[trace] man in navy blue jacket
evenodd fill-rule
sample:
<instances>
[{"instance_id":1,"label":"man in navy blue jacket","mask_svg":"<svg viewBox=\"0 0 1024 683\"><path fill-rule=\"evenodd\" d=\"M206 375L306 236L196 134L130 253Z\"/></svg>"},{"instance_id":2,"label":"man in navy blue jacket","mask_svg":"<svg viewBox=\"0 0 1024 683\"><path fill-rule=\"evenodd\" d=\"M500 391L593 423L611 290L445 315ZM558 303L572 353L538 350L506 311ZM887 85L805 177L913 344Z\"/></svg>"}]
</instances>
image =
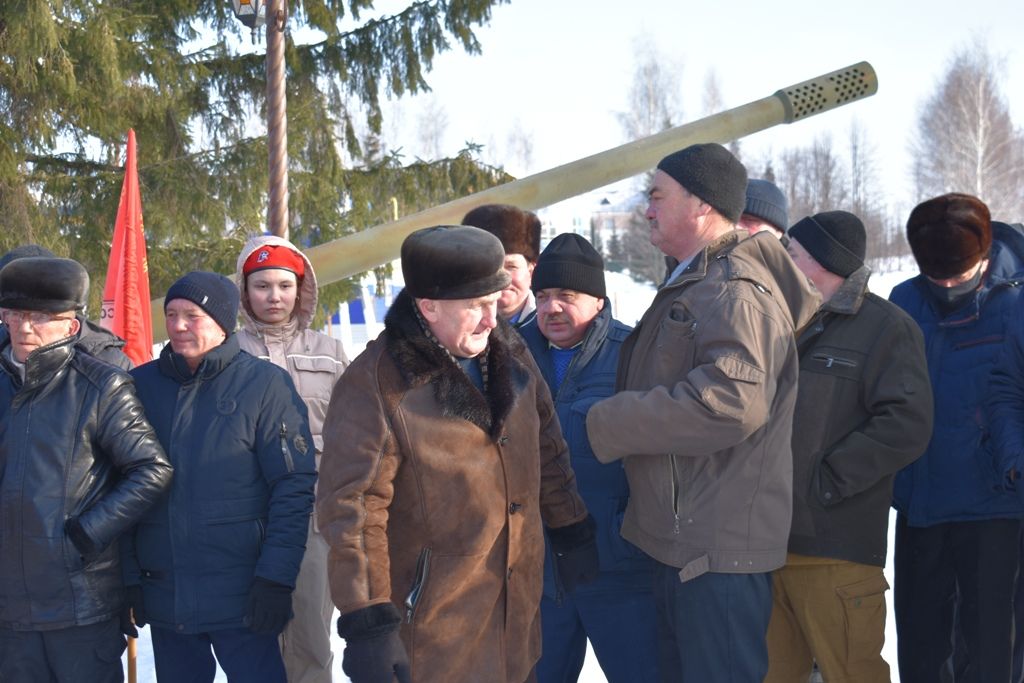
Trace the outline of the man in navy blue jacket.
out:
<instances>
[{"instance_id":1,"label":"man in navy blue jacket","mask_svg":"<svg viewBox=\"0 0 1024 683\"><path fill-rule=\"evenodd\" d=\"M1013 632L1012 598L1018 563L1018 537L1023 506L1013 493L1006 491L988 439L983 405L990 390L990 372L1017 308L1024 268L1024 234L1008 225L991 222L988 207L974 196L953 193L926 200L910 212L906 234L921 274L895 287L890 298L918 322L923 332L935 407L933 436L924 455L896 475L893 504L897 511L894 602L897 628L900 678L904 683L947 681L954 629L964 639L965 666L953 680L988 682L1009 681Z\"/></svg>"},{"instance_id":2,"label":"man in navy blue jacket","mask_svg":"<svg viewBox=\"0 0 1024 683\"><path fill-rule=\"evenodd\" d=\"M620 346L632 328L612 318L611 305L606 297L603 260L589 242L574 233L555 237L541 254L534 269L532 284L537 304L537 317L519 329L549 386L569 450L578 488L596 522L600 572L596 581L576 588L558 576L548 542L541 609L543 653L536 669L538 683L572 683L578 679L586 653L588 637L609 683L658 680L655 626L656 616L651 583L652 569L649 558L619 535L629 491L622 463L600 464L593 455L586 431L586 413L595 402L613 394Z\"/></svg>"},{"instance_id":3,"label":"man in navy blue jacket","mask_svg":"<svg viewBox=\"0 0 1024 683\"><path fill-rule=\"evenodd\" d=\"M126 553L125 580L137 624L151 623L156 673L160 683L211 683L217 670L213 655L232 683L285 683L286 676L277 638L291 617L291 595L301 562L314 495L315 472L313 443L307 422L307 410L285 370L241 351L234 333L240 296L233 282L215 273L191 272L173 284L165 297L165 315L169 341L159 358L132 371L145 412L176 471L170 493L139 524Z\"/></svg>"}]
</instances>

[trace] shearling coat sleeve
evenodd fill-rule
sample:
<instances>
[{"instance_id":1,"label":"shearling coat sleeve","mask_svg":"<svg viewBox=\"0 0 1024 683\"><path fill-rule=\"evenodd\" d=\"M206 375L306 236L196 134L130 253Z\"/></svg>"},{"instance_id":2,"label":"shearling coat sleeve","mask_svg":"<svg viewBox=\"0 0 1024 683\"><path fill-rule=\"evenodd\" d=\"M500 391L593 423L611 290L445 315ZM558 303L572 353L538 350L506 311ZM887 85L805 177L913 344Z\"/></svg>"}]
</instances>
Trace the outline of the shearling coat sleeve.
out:
<instances>
[{"instance_id":1,"label":"shearling coat sleeve","mask_svg":"<svg viewBox=\"0 0 1024 683\"><path fill-rule=\"evenodd\" d=\"M631 455L675 453L693 457L707 457L737 445L765 424L776 392L778 376L792 346L791 331L786 331L783 322L773 318L750 291L723 298L696 318L682 305L675 303L668 318L650 322L658 329L642 332L653 337L650 351L631 361L627 386L650 386L646 389L621 391L595 404L587 415L587 431L597 459L606 463ZM753 288L745 283L733 286Z\"/></svg>"},{"instance_id":2,"label":"shearling coat sleeve","mask_svg":"<svg viewBox=\"0 0 1024 683\"><path fill-rule=\"evenodd\" d=\"M328 570L332 599L343 615L374 604L386 603L391 597L389 552L387 534L388 510L394 496L394 480L401 460L377 378L375 363L351 365L334 387L323 430L324 444L316 508L321 532L329 545Z\"/></svg>"},{"instance_id":3,"label":"shearling coat sleeve","mask_svg":"<svg viewBox=\"0 0 1024 683\"><path fill-rule=\"evenodd\" d=\"M862 397L861 402L870 417L827 449L818 468L816 493L819 503L826 506L836 504L872 487L914 461L924 452L931 437L933 417L933 402L922 333L917 325L906 316L891 320L879 330L861 382ZM829 419L824 412L818 419Z\"/></svg>"}]
</instances>

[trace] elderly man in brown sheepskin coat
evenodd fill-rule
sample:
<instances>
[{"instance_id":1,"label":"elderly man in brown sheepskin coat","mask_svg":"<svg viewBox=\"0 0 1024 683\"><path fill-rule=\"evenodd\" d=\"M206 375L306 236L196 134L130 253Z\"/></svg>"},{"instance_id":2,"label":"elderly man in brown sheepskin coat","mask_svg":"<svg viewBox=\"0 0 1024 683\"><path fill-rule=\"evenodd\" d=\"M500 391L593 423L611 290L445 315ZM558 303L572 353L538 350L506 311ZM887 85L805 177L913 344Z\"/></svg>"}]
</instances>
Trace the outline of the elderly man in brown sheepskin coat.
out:
<instances>
[{"instance_id":1,"label":"elderly man in brown sheepskin coat","mask_svg":"<svg viewBox=\"0 0 1024 683\"><path fill-rule=\"evenodd\" d=\"M411 234L402 245L402 268L406 284L386 316L384 332L354 361L335 386L326 420L317 509L322 531L330 546L329 571L333 599L341 613L337 631L347 642L342 669L356 683L381 680L522 683L530 679L540 652L540 603L544 556L543 523L556 553L560 572L569 586L595 577L598 564L593 521L579 496L549 391L521 338L496 313L500 292L509 285L500 241L474 226L433 227Z\"/></svg>"}]
</instances>

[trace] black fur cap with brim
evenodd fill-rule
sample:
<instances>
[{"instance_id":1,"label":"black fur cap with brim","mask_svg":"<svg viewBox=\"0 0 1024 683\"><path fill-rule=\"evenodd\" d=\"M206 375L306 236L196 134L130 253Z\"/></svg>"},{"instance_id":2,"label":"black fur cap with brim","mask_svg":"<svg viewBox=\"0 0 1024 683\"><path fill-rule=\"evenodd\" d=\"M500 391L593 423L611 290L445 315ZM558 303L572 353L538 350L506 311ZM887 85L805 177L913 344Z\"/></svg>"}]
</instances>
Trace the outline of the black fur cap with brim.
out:
<instances>
[{"instance_id":1,"label":"black fur cap with brim","mask_svg":"<svg viewBox=\"0 0 1024 683\"><path fill-rule=\"evenodd\" d=\"M82 265L71 259L43 257L27 257L13 260L0 270L0 308L58 313L69 311L84 311L88 299L89 275Z\"/></svg>"}]
</instances>

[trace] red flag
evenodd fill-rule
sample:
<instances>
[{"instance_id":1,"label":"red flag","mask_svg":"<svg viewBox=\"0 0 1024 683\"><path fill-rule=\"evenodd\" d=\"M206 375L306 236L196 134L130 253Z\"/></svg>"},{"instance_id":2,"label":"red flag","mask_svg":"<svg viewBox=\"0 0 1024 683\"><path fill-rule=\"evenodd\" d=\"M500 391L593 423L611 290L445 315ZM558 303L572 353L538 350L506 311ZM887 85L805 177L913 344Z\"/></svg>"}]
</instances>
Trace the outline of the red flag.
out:
<instances>
[{"instance_id":1,"label":"red flag","mask_svg":"<svg viewBox=\"0 0 1024 683\"><path fill-rule=\"evenodd\" d=\"M124 352L137 366L152 359L152 330L148 268L137 167L135 133L129 129L125 174L111 249L103 297L101 324L126 341Z\"/></svg>"}]
</instances>

